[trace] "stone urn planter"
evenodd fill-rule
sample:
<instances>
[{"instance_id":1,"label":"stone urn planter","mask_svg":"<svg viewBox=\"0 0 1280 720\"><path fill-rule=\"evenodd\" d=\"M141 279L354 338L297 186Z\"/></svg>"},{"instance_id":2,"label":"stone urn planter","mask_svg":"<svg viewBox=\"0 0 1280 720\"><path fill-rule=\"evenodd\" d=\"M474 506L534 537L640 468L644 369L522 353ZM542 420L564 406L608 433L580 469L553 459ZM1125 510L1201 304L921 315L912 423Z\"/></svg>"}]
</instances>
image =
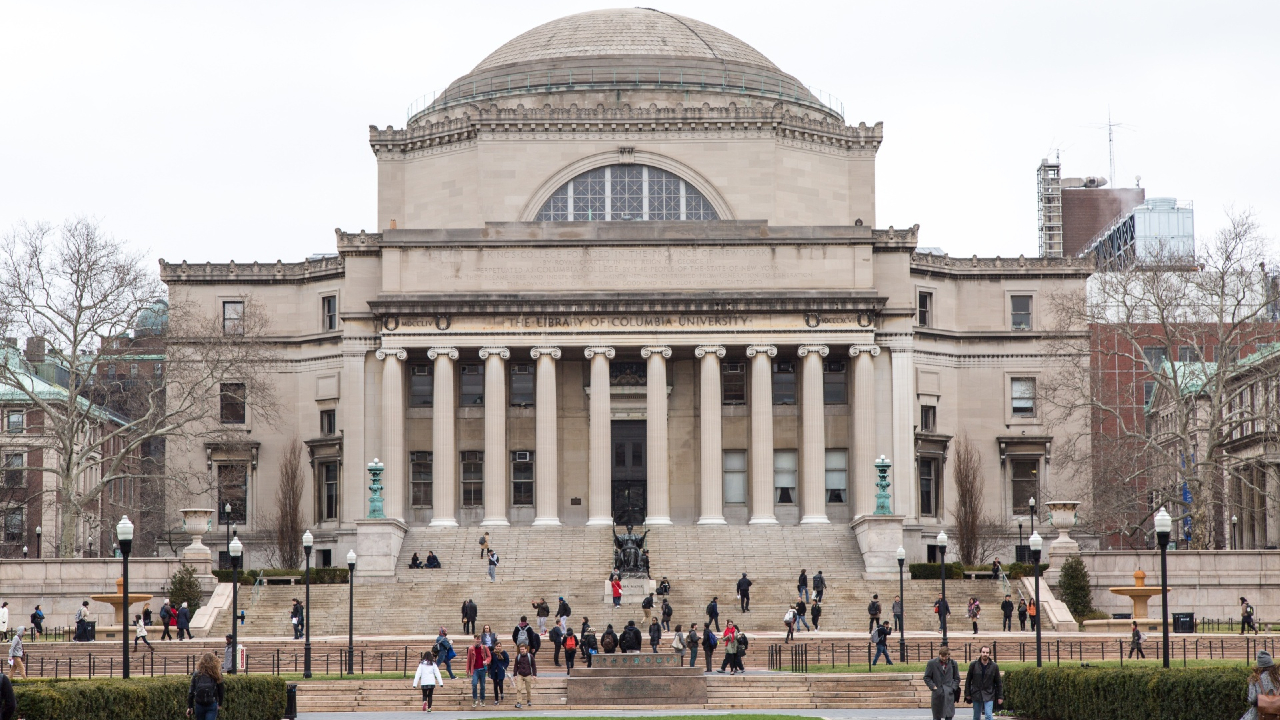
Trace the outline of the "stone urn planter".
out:
<instances>
[{"instance_id":1,"label":"stone urn planter","mask_svg":"<svg viewBox=\"0 0 1280 720\"><path fill-rule=\"evenodd\" d=\"M1050 514L1050 522L1059 532L1058 538L1054 540L1054 543L1064 540L1072 542L1069 536L1069 532L1078 522L1077 507L1081 505L1079 501L1068 501L1057 500L1044 503Z\"/></svg>"},{"instance_id":2,"label":"stone urn planter","mask_svg":"<svg viewBox=\"0 0 1280 720\"><path fill-rule=\"evenodd\" d=\"M202 539L204 535L212 530L212 518L216 510L209 508L190 508L180 510L183 516L184 529L192 538L192 542L183 552L183 558L211 560L211 552L208 547L203 544Z\"/></svg>"}]
</instances>

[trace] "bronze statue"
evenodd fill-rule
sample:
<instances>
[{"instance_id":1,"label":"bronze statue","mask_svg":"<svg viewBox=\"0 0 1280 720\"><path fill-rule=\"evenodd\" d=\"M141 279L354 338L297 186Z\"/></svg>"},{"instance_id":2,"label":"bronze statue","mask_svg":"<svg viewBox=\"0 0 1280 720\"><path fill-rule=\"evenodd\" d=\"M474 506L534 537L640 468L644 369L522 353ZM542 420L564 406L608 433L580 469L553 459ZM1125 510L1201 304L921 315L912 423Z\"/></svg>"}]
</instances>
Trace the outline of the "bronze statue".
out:
<instances>
[{"instance_id":1,"label":"bronze statue","mask_svg":"<svg viewBox=\"0 0 1280 720\"><path fill-rule=\"evenodd\" d=\"M643 575L646 571L643 565L642 550L643 552L648 532L647 528L643 535L638 535L634 533L632 525L627 525L625 534L619 535L613 530L614 544L615 548L614 557L614 568L622 573Z\"/></svg>"}]
</instances>

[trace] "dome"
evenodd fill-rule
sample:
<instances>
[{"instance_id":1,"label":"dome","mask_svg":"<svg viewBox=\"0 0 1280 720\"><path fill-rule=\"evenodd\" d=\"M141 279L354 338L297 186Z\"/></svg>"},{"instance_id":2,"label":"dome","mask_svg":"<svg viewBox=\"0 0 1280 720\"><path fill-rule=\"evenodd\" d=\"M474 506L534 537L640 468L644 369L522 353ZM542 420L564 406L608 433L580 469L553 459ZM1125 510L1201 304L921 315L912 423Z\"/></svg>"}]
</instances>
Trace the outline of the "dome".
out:
<instances>
[{"instance_id":1,"label":"dome","mask_svg":"<svg viewBox=\"0 0 1280 720\"><path fill-rule=\"evenodd\" d=\"M771 61L751 46L723 30L697 20L648 8L626 8L589 11L560 18L531 29L502 45L474 68L472 75L512 64L591 56L645 56L652 59L678 57L758 66L776 73L782 73Z\"/></svg>"}]
</instances>

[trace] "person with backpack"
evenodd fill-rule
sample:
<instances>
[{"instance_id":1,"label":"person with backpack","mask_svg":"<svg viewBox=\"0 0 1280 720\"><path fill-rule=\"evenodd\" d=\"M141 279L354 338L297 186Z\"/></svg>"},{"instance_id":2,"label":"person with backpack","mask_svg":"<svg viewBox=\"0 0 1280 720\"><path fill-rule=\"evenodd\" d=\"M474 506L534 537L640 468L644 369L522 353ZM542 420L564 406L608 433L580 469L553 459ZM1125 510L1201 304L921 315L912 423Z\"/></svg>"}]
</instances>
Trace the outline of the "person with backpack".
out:
<instances>
[{"instance_id":1,"label":"person with backpack","mask_svg":"<svg viewBox=\"0 0 1280 720\"><path fill-rule=\"evenodd\" d=\"M425 712L432 712L433 694L436 687L443 685L443 680L438 667L434 660L433 651L426 651L421 654L419 665L415 674L412 687L416 688L421 687L422 699L422 707Z\"/></svg>"},{"instance_id":2,"label":"person with backpack","mask_svg":"<svg viewBox=\"0 0 1280 720\"><path fill-rule=\"evenodd\" d=\"M815 598L810 610L810 614L814 631L819 630L820 622L822 611L821 603Z\"/></svg>"},{"instance_id":3,"label":"person with backpack","mask_svg":"<svg viewBox=\"0 0 1280 720\"><path fill-rule=\"evenodd\" d=\"M803 625L806 630L812 631L812 629L805 618L807 608L805 602L799 598L795 604L796 615L794 624L799 625Z\"/></svg>"},{"instance_id":4,"label":"person with backpack","mask_svg":"<svg viewBox=\"0 0 1280 720\"><path fill-rule=\"evenodd\" d=\"M550 614L550 610L545 598L540 598L536 601L530 603L535 612L537 619L539 634L546 634L547 630L547 620Z\"/></svg>"},{"instance_id":5,"label":"person with backpack","mask_svg":"<svg viewBox=\"0 0 1280 720\"><path fill-rule=\"evenodd\" d=\"M600 646L602 651L607 654L612 654L616 652L618 645L619 639L614 629L612 624L608 624L605 631L600 638Z\"/></svg>"},{"instance_id":6,"label":"person with backpack","mask_svg":"<svg viewBox=\"0 0 1280 720\"><path fill-rule=\"evenodd\" d=\"M225 693L222 675L216 655L207 651L200 659L195 672L192 676L187 699L187 715L197 720L216 720L220 707L224 704Z\"/></svg>"},{"instance_id":7,"label":"person with backpack","mask_svg":"<svg viewBox=\"0 0 1280 720\"><path fill-rule=\"evenodd\" d=\"M528 645L519 645L514 665L514 671L516 691L516 701L515 705L517 709L521 708L520 698L522 691L525 699L525 706L532 707L531 696L532 685L537 676L536 660Z\"/></svg>"},{"instance_id":8,"label":"person with backpack","mask_svg":"<svg viewBox=\"0 0 1280 720\"><path fill-rule=\"evenodd\" d=\"M690 655L690 668L696 667L696 662L699 643L700 639L696 631L697 623L690 623L690 629L685 638L685 646L689 649Z\"/></svg>"},{"instance_id":9,"label":"person with backpack","mask_svg":"<svg viewBox=\"0 0 1280 720\"><path fill-rule=\"evenodd\" d=\"M634 620L629 620L620 637L619 642L619 647L622 653L639 653L642 648L642 639L640 631Z\"/></svg>"},{"instance_id":10,"label":"person with backpack","mask_svg":"<svg viewBox=\"0 0 1280 720\"><path fill-rule=\"evenodd\" d=\"M138 642L140 641L146 644L150 651L154 653L154 648L149 641L147 636L148 634L143 617L140 613L135 616L135 626L136 630L135 634L134 651L136 652L138 648Z\"/></svg>"},{"instance_id":11,"label":"person with backpack","mask_svg":"<svg viewBox=\"0 0 1280 720\"><path fill-rule=\"evenodd\" d=\"M43 623L45 617L40 605L36 605L33 612L30 617L30 621L35 631L35 637L38 638L44 634Z\"/></svg>"},{"instance_id":12,"label":"person with backpack","mask_svg":"<svg viewBox=\"0 0 1280 720\"><path fill-rule=\"evenodd\" d=\"M552 626L548 636L554 647L553 658L553 664L558 667L560 666L560 656L563 645L564 634L558 623Z\"/></svg>"},{"instance_id":13,"label":"person with backpack","mask_svg":"<svg viewBox=\"0 0 1280 720\"><path fill-rule=\"evenodd\" d=\"M443 663L452 680L456 678L451 668L451 661L456 655L451 641L447 636L447 629L440 626L438 635L433 646L433 649L437 663Z\"/></svg>"},{"instance_id":14,"label":"person with backpack","mask_svg":"<svg viewBox=\"0 0 1280 720\"><path fill-rule=\"evenodd\" d=\"M797 596L803 598L805 602L810 602L809 585L809 580L806 569L802 569L798 578L797 585Z\"/></svg>"},{"instance_id":15,"label":"person with backpack","mask_svg":"<svg viewBox=\"0 0 1280 720\"><path fill-rule=\"evenodd\" d=\"M492 650L498 642L496 635L492 630L490 625L486 624L483 628L480 634L482 644L488 647Z\"/></svg>"},{"instance_id":16,"label":"person with backpack","mask_svg":"<svg viewBox=\"0 0 1280 720\"><path fill-rule=\"evenodd\" d=\"M565 656L566 675L571 675L577 653L578 641L571 627L567 631L563 641Z\"/></svg>"},{"instance_id":17,"label":"person with backpack","mask_svg":"<svg viewBox=\"0 0 1280 720\"><path fill-rule=\"evenodd\" d=\"M735 634L737 642L737 651L735 654L735 660L739 674L743 674L746 672L744 664L744 658L749 646L749 640L748 636L742 629L735 626Z\"/></svg>"},{"instance_id":18,"label":"person with backpack","mask_svg":"<svg viewBox=\"0 0 1280 720\"><path fill-rule=\"evenodd\" d=\"M880 656L884 656L888 665L893 665L893 662L889 655L887 648L888 637L892 634L890 623L886 621L881 625L871 631L870 639L875 646L875 656L872 663L873 665L877 664Z\"/></svg>"},{"instance_id":19,"label":"person with backpack","mask_svg":"<svg viewBox=\"0 0 1280 720\"><path fill-rule=\"evenodd\" d=\"M701 643L704 654L705 662L705 673L711 673L713 664L713 653L718 643L718 639L708 624L705 628Z\"/></svg>"},{"instance_id":20,"label":"person with backpack","mask_svg":"<svg viewBox=\"0 0 1280 720\"><path fill-rule=\"evenodd\" d=\"M471 679L471 687L473 702L473 708L484 705L485 700L488 668L492 658L491 651L480 642L480 637L477 633L473 638L473 644L468 647L466 665L467 673Z\"/></svg>"},{"instance_id":21,"label":"person with backpack","mask_svg":"<svg viewBox=\"0 0 1280 720\"><path fill-rule=\"evenodd\" d=\"M1012 625L1012 616L1015 608L1010 595L1006 594L1001 604L1002 620L1002 630L1010 633Z\"/></svg>"},{"instance_id":22,"label":"person with backpack","mask_svg":"<svg viewBox=\"0 0 1280 720\"><path fill-rule=\"evenodd\" d=\"M174 613L167 599L162 604L159 615L162 627L162 631L161 640L172 640L173 638L170 632L170 622Z\"/></svg>"},{"instance_id":23,"label":"person with backpack","mask_svg":"<svg viewBox=\"0 0 1280 720\"><path fill-rule=\"evenodd\" d=\"M872 599L868 606L868 612L870 619L870 630L875 630L880 624L880 617L882 609L880 601L878 599L878 594L873 594Z\"/></svg>"},{"instance_id":24,"label":"person with backpack","mask_svg":"<svg viewBox=\"0 0 1280 720\"><path fill-rule=\"evenodd\" d=\"M494 550L490 549L488 552L488 573L490 582L496 582L496 568L499 563L499 558Z\"/></svg>"},{"instance_id":25,"label":"person with backpack","mask_svg":"<svg viewBox=\"0 0 1280 720\"><path fill-rule=\"evenodd\" d=\"M489 542L490 536L489 532L485 532L479 539L480 553L480 558L486 558L490 550Z\"/></svg>"},{"instance_id":26,"label":"person with backpack","mask_svg":"<svg viewBox=\"0 0 1280 720\"><path fill-rule=\"evenodd\" d=\"M1243 597L1240 598L1242 616L1241 629L1240 635L1244 635L1248 628L1252 628L1255 635L1259 634L1255 619L1255 608Z\"/></svg>"},{"instance_id":27,"label":"person with backpack","mask_svg":"<svg viewBox=\"0 0 1280 720\"><path fill-rule=\"evenodd\" d=\"M496 641L491 648L491 658L488 668L488 675L493 684L494 706L498 705L505 694L505 680L510 662L510 656L503 648L501 641Z\"/></svg>"},{"instance_id":28,"label":"person with backpack","mask_svg":"<svg viewBox=\"0 0 1280 720\"><path fill-rule=\"evenodd\" d=\"M683 660L686 647L684 634L682 630L682 625L677 624L674 633L671 645L673 651L678 657L677 665L683 668Z\"/></svg>"},{"instance_id":29,"label":"person with backpack","mask_svg":"<svg viewBox=\"0 0 1280 720\"><path fill-rule=\"evenodd\" d=\"M750 588L753 583L747 576L747 572L743 572L741 578L737 581L736 588L742 612L750 612Z\"/></svg>"},{"instance_id":30,"label":"person with backpack","mask_svg":"<svg viewBox=\"0 0 1280 720\"><path fill-rule=\"evenodd\" d=\"M615 609L620 607L622 592L622 584L620 578L615 575L611 577L610 584L613 602L613 606Z\"/></svg>"},{"instance_id":31,"label":"person with backpack","mask_svg":"<svg viewBox=\"0 0 1280 720\"><path fill-rule=\"evenodd\" d=\"M540 649L541 640L539 634L528 624L527 617L522 615L519 622L513 630L512 637L513 644L517 647L524 645L529 648L529 651L534 654Z\"/></svg>"},{"instance_id":32,"label":"person with backpack","mask_svg":"<svg viewBox=\"0 0 1280 720\"><path fill-rule=\"evenodd\" d=\"M1128 656L1131 660L1136 652L1139 658L1145 659L1145 654L1143 648L1146 638L1145 634L1140 631L1137 622L1133 621L1131 624L1131 644Z\"/></svg>"},{"instance_id":33,"label":"person with backpack","mask_svg":"<svg viewBox=\"0 0 1280 720\"><path fill-rule=\"evenodd\" d=\"M826 588L826 580L821 570L820 569L812 580L814 594L813 599L819 602L823 599L823 595Z\"/></svg>"},{"instance_id":34,"label":"person with backpack","mask_svg":"<svg viewBox=\"0 0 1280 720\"><path fill-rule=\"evenodd\" d=\"M662 621L662 630L667 631L671 631L670 622L674 611L667 598L665 596L662 601L661 613Z\"/></svg>"},{"instance_id":35,"label":"person with backpack","mask_svg":"<svg viewBox=\"0 0 1280 720\"><path fill-rule=\"evenodd\" d=\"M713 623L716 631L720 631L721 628L718 620L719 616L718 605L718 597L713 596L711 601L706 608L707 621L705 626L709 631Z\"/></svg>"},{"instance_id":36,"label":"person with backpack","mask_svg":"<svg viewBox=\"0 0 1280 720\"><path fill-rule=\"evenodd\" d=\"M1017 609L1020 627L1020 631L1026 631L1026 626L1028 615L1028 608L1025 599L1020 598Z\"/></svg>"},{"instance_id":37,"label":"person with backpack","mask_svg":"<svg viewBox=\"0 0 1280 720\"><path fill-rule=\"evenodd\" d=\"M955 714L955 704L960 691L960 679L957 663L950 658L949 648L943 644L938 650L938 656L928 661L923 679L931 694L931 708L933 720L952 719Z\"/></svg>"},{"instance_id":38,"label":"person with backpack","mask_svg":"<svg viewBox=\"0 0 1280 720\"><path fill-rule=\"evenodd\" d=\"M597 638L591 627L588 625L582 629L580 640L582 655L588 669L593 666L593 658L599 651L599 646Z\"/></svg>"},{"instance_id":39,"label":"person with backpack","mask_svg":"<svg viewBox=\"0 0 1280 720\"><path fill-rule=\"evenodd\" d=\"M783 620L786 630L786 634L784 640L784 644L789 644L794 637L794 629L796 614L796 610L794 606L790 606L784 615Z\"/></svg>"},{"instance_id":40,"label":"person with backpack","mask_svg":"<svg viewBox=\"0 0 1280 720\"><path fill-rule=\"evenodd\" d=\"M643 612L645 622L648 623L652 615L654 604L654 593L650 592L646 598L642 601L641 608Z\"/></svg>"},{"instance_id":41,"label":"person with backpack","mask_svg":"<svg viewBox=\"0 0 1280 720\"><path fill-rule=\"evenodd\" d=\"M662 630L658 618L655 617L651 619L648 632L652 653L657 654L662 637Z\"/></svg>"}]
</instances>

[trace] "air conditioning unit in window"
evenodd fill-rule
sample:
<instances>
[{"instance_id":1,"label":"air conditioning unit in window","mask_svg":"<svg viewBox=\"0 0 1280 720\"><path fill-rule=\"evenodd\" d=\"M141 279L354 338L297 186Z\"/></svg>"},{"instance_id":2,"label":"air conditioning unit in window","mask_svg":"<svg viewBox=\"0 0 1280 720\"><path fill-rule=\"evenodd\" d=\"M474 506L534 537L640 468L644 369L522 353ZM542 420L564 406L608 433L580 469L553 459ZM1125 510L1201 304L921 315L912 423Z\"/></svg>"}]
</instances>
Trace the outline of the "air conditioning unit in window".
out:
<instances>
[{"instance_id":1,"label":"air conditioning unit in window","mask_svg":"<svg viewBox=\"0 0 1280 720\"><path fill-rule=\"evenodd\" d=\"M515 462L527 462L532 460L532 451L516 451L513 453Z\"/></svg>"},{"instance_id":2,"label":"air conditioning unit in window","mask_svg":"<svg viewBox=\"0 0 1280 720\"><path fill-rule=\"evenodd\" d=\"M482 366L477 364L464 364L461 368L462 375L473 374L481 374L481 370Z\"/></svg>"},{"instance_id":3,"label":"air conditioning unit in window","mask_svg":"<svg viewBox=\"0 0 1280 720\"><path fill-rule=\"evenodd\" d=\"M512 374L519 375L531 374L533 368L528 364L512 364Z\"/></svg>"},{"instance_id":4,"label":"air conditioning unit in window","mask_svg":"<svg viewBox=\"0 0 1280 720\"><path fill-rule=\"evenodd\" d=\"M795 363L787 361L774 362L774 372L781 373L795 373Z\"/></svg>"},{"instance_id":5,"label":"air conditioning unit in window","mask_svg":"<svg viewBox=\"0 0 1280 720\"><path fill-rule=\"evenodd\" d=\"M722 370L726 373L745 373L745 363L725 363Z\"/></svg>"},{"instance_id":6,"label":"air conditioning unit in window","mask_svg":"<svg viewBox=\"0 0 1280 720\"><path fill-rule=\"evenodd\" d=\"M462 452L462 462L481 462L483 458L483 452L479 451Z\"/></svg>"},{"instance_id":7,"label":"air conditioning unit in window","mask_svg":"<svg viewBox=\"0 0 1280 720\"><path fill-rule=\"evenodd\" d=\"M429 365L414 365L412 371L414 375L422 376L431 375L433 374L433 368Z\"/></svg>"},{"instance_id":8,"label":"air conditioning unit in window","mask_svg":"<svg viewBox=\"0 0 1280 720\"><path fill-rule=\"evenodd\" d=\"M846 371L846 363L843 361L829 361L824 363L824 372L831 373L840 373Z\"/></svg>"}]
</instances>

